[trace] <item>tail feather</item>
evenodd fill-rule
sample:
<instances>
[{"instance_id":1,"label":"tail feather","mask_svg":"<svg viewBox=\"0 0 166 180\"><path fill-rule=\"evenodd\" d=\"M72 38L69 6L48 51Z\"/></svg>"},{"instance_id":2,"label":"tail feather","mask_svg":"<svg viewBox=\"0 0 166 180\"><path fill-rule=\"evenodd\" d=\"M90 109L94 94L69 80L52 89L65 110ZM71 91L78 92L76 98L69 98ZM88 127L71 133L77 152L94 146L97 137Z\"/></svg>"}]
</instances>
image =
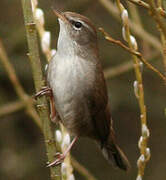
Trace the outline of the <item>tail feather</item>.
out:
<instances>
[{"instance_id":1,"label":"tail feather","mask_svg":"<svg viewBox=\"0 0 166 180\"><path fill-rule=\"evenodd\" d=\"M118 167L123 170L128 171L130 168L130 164L127 158L123 152L119 147L119 146L114 143L107 143L103 145L102 150L104 156L108 161L108 162L112 164L116 167Z\"/></svg>"}]
</instances>

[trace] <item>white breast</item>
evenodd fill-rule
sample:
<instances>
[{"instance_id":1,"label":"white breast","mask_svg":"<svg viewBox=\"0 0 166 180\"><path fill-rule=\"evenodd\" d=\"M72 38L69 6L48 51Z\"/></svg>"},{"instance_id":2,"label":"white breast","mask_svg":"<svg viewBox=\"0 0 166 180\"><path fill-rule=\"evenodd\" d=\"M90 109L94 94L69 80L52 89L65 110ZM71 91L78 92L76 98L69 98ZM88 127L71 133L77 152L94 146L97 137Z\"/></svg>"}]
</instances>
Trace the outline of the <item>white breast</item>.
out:
<instances>
[{"instance_id":1,"label":"white breast","mask_svg":"<svg viewBox=\"0 0 166 180\"><path fill-rule=\"evenodd\" d=\"M54 62L55 63L51 62L50 64L48 72L49 76L48 75L48 80L53 91L55 102L56 107L61 116L66 116L69 114L75 113L73 111L72 113L73 106L78 106L79 108L80 103L85 104L86 98L84 101L84 94L92 88L93 88L93 84L95 79L94 74L94 70L95 66L91 61L87 61L83 59L78 59L78 57L73 58L65 56L65 58L59 58L58 53L53 60ZM88 73L91 73L90 79L87 77Z\"/></svg>"}]
</instances>

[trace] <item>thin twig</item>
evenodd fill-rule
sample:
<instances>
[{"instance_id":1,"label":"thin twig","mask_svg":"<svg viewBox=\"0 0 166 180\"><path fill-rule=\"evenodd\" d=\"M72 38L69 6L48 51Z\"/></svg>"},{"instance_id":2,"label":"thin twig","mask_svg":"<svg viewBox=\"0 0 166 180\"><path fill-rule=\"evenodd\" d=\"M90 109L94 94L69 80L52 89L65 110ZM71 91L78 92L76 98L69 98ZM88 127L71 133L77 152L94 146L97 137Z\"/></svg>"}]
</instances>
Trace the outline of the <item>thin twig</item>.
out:
<instances>
[{"instance_id":1,"label":"thin twig","mask_svg":"<svg viewBox=\"0 0 166 180\"><path fill-rule=\"evenodd\" d=\"M24 16L27 38L29 50L30 65L31 64L34 81L36 92L37 92L42 88L44 84L40 59L39 56L36 27L34 22L33 17L32 7L31 0L22 0L22 4ZM52 130L52 125L50 121L49 116L48 104L46 98L47 97L41 97L41 98L37 100L37 102L41 107L39 111L39 115L42 121L43 125L43 132L45 140L46 149L47 151L48 161L51 162L54 160L54 156L56 152L56 149L54 141L54 136ZM50 179L53 180L61 180L61 177L60 166L56 166L58 167L50 167L51 172L51 176Z\"/></svg>"},{"instance_id":2,"label":"thin twig","mask_svg":"<svg viewBox=\"0 0 166 180\"><path fill-rule=\"evenodd\" d=\"M161 27L160 23L159 25L158 23L158 26L157 26L160 33L160 36L162 44L163 54L162 52L163 58L163 62L165 73L166 75L166 38L163 31L164 31ZM157 7L154 8L156 9L159 8L157 9L162 9L162 1L161 0L157 0ZM159 21L163 21L162 20L159 13L157 12L153 12L153 15L158 17L155 17L161 20ZM152 8L153 9L151 5L151 10L152 11L153 11ZM156 18L156 22L159 23L158 21Z\"/></svg>"},{"instance_id":3,"label":"thin twig","mask_svg":"<svg viewBox=\"0 0 166 180\"><path fill-rule=\"evenodd\" d=\"M165 37L166 40L166 27L165 20L163 20L159 13L158 13L156 5L155 7L155 2L152 0L147 0L147 1L149 5L150 9L149 9L152 15L160 28L162 30Z\"/></svg>"},{"instance_id":4,"label":"thin twig","mask_svg":"<svg viewBox=\"0 0 166 180\"><path fill-rule=\"evenodd\" d=\"M123 36L124 40L128 43L129 49L131 52L132 57L133 59L134 67L136 79L133 84L134 84L134 89L135 95L138 101L140 110L140 114L141 126L142 130L140 139L142 139L139 142L140 156L137 162L138 170L137 180L138 179L142 179L144 174L144 172L146 165L147 162L150 158L150 149L147 147L148 143L149 134L149 130L147 126L147 118L146 107L144 97L144 90L143 83L142 72L140 63L139 59L145 63L146 63L147 66L147 62L143 59L141 54L137 53L138 46L135 37L131 35L128 20L128 12L121 3L120 0L116 0L116 3L120 13L121 13L121 17L123 26ZM135 56L132 52L132 51L136 51ZM126 48L124 45L123 47L126 49Z\"/></svg>"},{"instance_id":5,"label":"thin twig","mask_svg":"<svg viewBox=\"0 0 166 180\"><path fill-rule=\"evenodd\" d=\"M112 43L119 45L121 47L132 54L138 57L140 60L141 61L150 69L154 72L166 83L166 76L161 73L161 72L154 67L143 58L141 53L130 48L123 44L120 40L116 40L110 36L107 32L105 32L103 28L99 28L99 29L104 35L105 39Z\"/></svg>"},{"instance_id":6,"label":"thin twig","mask_svg":"<svg viewBox=\"0 0 166 180\"><path fill-rule=\"evenodd\" d=\"M88 180L97 180L84 166L79 163L78 163L77 159L76 161L74 157L71 157L72 163L72 164L76 170Z\"/></svg>"},{"instance_id":7,"label":"thin twig","mask_svg":"<svg viewBox=\"0 0 166 180\"><path fill-rule=\"evenodd\" d=\"M156 3L159 8L162 8L162 1L161 0L157 0L157 2Z\"/></svg>"},{"instance_id":8,"label":"thin twig","mask_svg":"<svg viewBox=\"0 0 166 180\"><path fill-rule=\"evenodd\" d=\"M7 115L20 110L24 108L25 106L25 104L21 101L17 101L15 102L9 103L4 105L0 107L0 117Z\"/></svg>"},{"instance_id":9,"label":"thin twig","mask_svg":"<svg viewBox=\"0 0 166 180\"><path fill-rule=\"evenodd\" d=\"M148 10L150 9L149 3L148 5L146 2L145 2L141 0L129 0L127 1L131 1L130 2L145 8ZM161 8L157 8L157 10L160 14L162 16L165 18L166 18L166 11Z\"/></svg>"},{"instance_id":10,"label":"thin twig","mask_svg":"<svg viewBox=\"0 0 166 180\"><path fill-rule=\"evenodd\" d=\"M143 39L152 46L156 49L162 53L162 48L161 44L157 38L148 32L141 28L134 22L130 20L129 21L129 26L132 31L140 38ZM108 11L110 14L118 20L120 21L119 14L119 12L117 8L112 1L106 0L98 0Z\"/></svg>"},{"instance_id":11,"label":"thin twig","mask_svg":"<svg viewBox=\"0 0 166 180\"><path fill-rule=\"evenodd\" d=\"M12 67L11 63L10 63L4 48L2 42L1 38L0 40L0 59L4 66L8 74L9 78L11 81L14 87L17 94L20 98L25 99L27 98L27 94L26 96L25 93L16 75L15 69Z\"/></svg>"},{"instance_id":12,"label":"thin twig","mask_svg":"<svg viewBox=\"0 0 166 180\"><path fill-rule=\"evenodd\" d=\"M160 33L160 36L163 48L163 62L165 73L166 76L166 39L162 31L160 30L159 29Z\"/></svg>"},{"instance_id":13,"label":"thin twig","mask_svg":"<svg viewBox=\"0 0 166 180\"><path fill-rule=\"evenodd\" d=\"M18 96L22 101L24 104L26 108L26 110L31 117L35 119L34 120L39 127L41 128L41 123L37 113L36 112L33 106L33 102L32 98L29 97L25 92L16 75L16 74L15 70L10 62L4 47L1 40L0 41L0 60L4 66L4 67L6 70L9 78Z\"/></svg>"},{"instance_id":14,"label":"thin twig","mask_svg":"<svg viewBox=\"0 0 166 180\"><path fill-rule=\"evenodd\" d=\"M145 29L143 22L142 24L141 14L140 16L140 11L138 11L138 7L133 4L129 2L127 2L129 9L130 13L129 13L132 19L132 21L134 21L140 28ZM140 43L141 45L142 53L145 57L146 54L151 54L151 52L153 52L146 41L143 39L142 39Z\"/></svg>"},{"instance_id":15,"label":"thin twig","mask_svg":"<svg viewBox=\"0 0 166 180\"><path fill-rule=\"evenodd\" d=\"M162 52L163 56L163 61L165 73L166 73L166 27L165 18L164 21L160 14L157 10L157 8L162 9L161 4L162 6L161 1L157 1L158 8L156 5L154 1L152 0L148 0L149 8L150 11L152 16L155 20L158 26L157 26L159 30L162 44L163 54Z\"/></svg>"},{"instance_id":16,"label":"thin twig","mask_svg":"<svg viewBox=\"0 0 166 180\"><path fill-rule=\"evenodd\" d=\"M113 78L118 76L131 70L135 67L134 66L131 60L126 61L128 62L121 63L121 64L114 67L104 69L104 74L105 78ZM153 60L155 57L159 55L159 53L157 50L156 52L152 52L152 54L150 54L145 58L149 61Z\"/></svg>"},{"instance_id":17,"label":"thin twig","mask_svg":"<svg viewBox=\"0 0 166 180\"><path fill-rule=\"evenodd\" d=\"M149 5L145 2L141 0L127 0L137 5L139 5L147 9L149 9Z\"/></svg>"}]
</instances>

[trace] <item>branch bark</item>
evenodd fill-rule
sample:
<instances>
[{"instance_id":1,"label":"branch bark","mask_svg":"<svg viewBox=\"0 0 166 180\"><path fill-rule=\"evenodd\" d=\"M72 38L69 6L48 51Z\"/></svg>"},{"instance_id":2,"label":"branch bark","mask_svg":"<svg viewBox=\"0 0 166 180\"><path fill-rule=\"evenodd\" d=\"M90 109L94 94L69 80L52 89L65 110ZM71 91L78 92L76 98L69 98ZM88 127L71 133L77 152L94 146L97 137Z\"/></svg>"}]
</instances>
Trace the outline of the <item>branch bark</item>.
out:
<instances>
[{"instance_id":1,"label":"branch bark","mask_svg":"<svg viewBox=\"0 0 166 180\"><path fill-rule=\"evenodd\" d=\"M39 91L44 84L40 59L39 57L39 53L37 39L36 26L33 19L32 7L31 0L22 0L22 4L24 16L27 38L29 50L30 65L31 64L34 81L36 92ZM43 130L45 141L46 149L49 163L50 162L54 160L54 156L56 152L56 149L54 141L53 130L52 132L53 127L51 123L49 118L48 103L45 96L37 100L37 102L40 106L39 113L39 115L42 121L43 126ZM50 169L51 175L50 179L53 180L61 180L60 167L60 166L56 167L51 167Z\"/></svg>"}]
</instances>

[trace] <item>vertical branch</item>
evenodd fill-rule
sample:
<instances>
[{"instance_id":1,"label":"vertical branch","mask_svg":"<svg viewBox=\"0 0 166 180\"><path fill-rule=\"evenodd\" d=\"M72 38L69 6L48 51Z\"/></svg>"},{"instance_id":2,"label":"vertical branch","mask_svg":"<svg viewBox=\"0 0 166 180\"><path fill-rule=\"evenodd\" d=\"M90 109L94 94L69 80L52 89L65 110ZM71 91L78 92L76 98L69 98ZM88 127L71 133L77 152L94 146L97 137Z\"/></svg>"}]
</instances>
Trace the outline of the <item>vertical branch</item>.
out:
<instances>
[{"instance_id":1,"label":"vertical branch","mask_svg":"<svg viewBox=\"0 0 166 180\"><path fill-rule=\"evenodd\" d=\"M157 0L157 6L159 7L156 7L155 2L152 0L148 0L149 5L149 9L153 18L154 18L158 26L157 26L160 33L160 34L162 45L163 53L162 51L163 57L163 61L165 73L166 73L166 24L164 19L163 21L163 17L162 19L161 15L157 9L161 9L162 11L162 4L161 0Z\"/></svg>"},{"instance_id":2,"label":"vertical branch","mask_svg":"<svg viewBox=\"0 0 166 180\"><path fill-rule=\"evenodd\" d=\"M160 15L160 14L157 10L157 6L156 8L154 0L147 0L148 3L150 7L150 11L152 15L157 23L160 29L162 30L163 34L165 37L166 39L166 27L165 20L163 20L161 16Z\"/></svg>"},{"instance_id":3,"label":"vertical branch","mask_svg":"<svg viewBox=\"0 0 166 180\"><path fill-rule=\"evenodd\" d=\"M163 33L163 32L159 27L160 36L162 44L162 46L163 54L162 52L163 58L163 62L165 74L166 74L166 38Z\"/></svg>"},{"instance_id":4,"label":"vertical branch","mask_svg":"<svg viewBox=\"0 0 166 180\"><path fill-rule=\"evenodd\" d=\"M161 0L157 0L157 6L160 8L162 8L162 1Z\"/></svg>"},{"instance_id":5,"label":"vertical branch","mask_svg":"<svg viewBox=\"0 0 166 180\"><path fill-rule=\"evenodd\" d=\"M157 9L160 9L162 10L162 4L160 0L157 1L158 8L156 6L155 2L152 0L148 0L149 8L150 11L152 16L156 22L158 26L157 26L159 30L162 44L163 54L163 61L165 73L166 73L166 26L165 19L164 21Z\"/></svg>"},{"instance_id":6,"label":"vertical branch","mask_svg":"<svg viewBox=\"0 0 166 180\"><path fill-rule=\"evenodd\" d=\"M25 24L27 37L29 50L29 55L34 81L36 91L39 91L44 84L41 66L41 62L40 61L38 48L37 39L36 27L33 18L31 0L22 0L22 4ZM48 106L48 105L47 101L45 97L43 97L37 100L38 104L40 104L39 114L43 124L43 130L48 159L50 162L54 160L54 156L56 151L52 129L51 123L49 119ZM59 166L57 167L52 167L50 168L51 172L51 179L54 180L59 180L61 179L60 172L60 168Z\"/></svg>"},{"instance_id":7,"label":"vertical branch","mask_svg":"<svg viewBox=\"0 0 166 180\"><path fill-rule=\"evenodd\" d=\"M150 8L149 4L141 0L127 0L130 2L136 5L138 5L145 8L145 9L149 10ZM166 11L162 8L158 8L156 9L162 17L166 18ZM163 4L162 3L164 4L165 1L162 2L161 0L157 0L158 5L159 4Z\"/></svg>"},{"instance_id":8,"label":"vertical branch","mask_svg":"<svg viewBox=\"0 0 166 180\"><path fill-rule=\"evenodd\" d=\"M144 29L144 26L140 17L140 16L137 6L136 6L133 4L129 2L127 3L128 5L132 20L133 21L142 29ZM147 43L144 39L141 39L142 51L142 52L145 56L145 54L151 54L149 53L150 49L150 48Z\"/></svg>"},{"instance_id":9,"label":"vertical branch","mask_svg":"<svg viewBox=\"0 0 166 180\"><path fill-rule=\"evenodd\" d=\"M49 62L51 58L55 55L56 51L57 50L53 49L50 48L51 34L50 32L45 30L45 22L44 13L42 9L38 8L38 1L36 0L32 0L33 10L33 14L36 25L37 30L40 37L41 47L42 51L46 58L47 62ZM70 179L70 177L74 176L73 173L73 169L70 160L70 153L68 153L61 168L62 175L62 179L65 180ZM60 129L60 130L56 131L59 132L58 135L62 134L61 135L62 140L58 143L57 142L58 147L58 151L59 150L63 153L67 147L70 143L70 141L69 142L66 146L61 146L65 143L62 143L65 141L65 137L69 137L69 139L70 139L70 135L67 132L67 131L61 123Z\"/></svg>"},{"instance_id":10,"label":"vertical branch","mask_svg":"<svg viewBox=\"0 0 166 180\"><path fill-rule=\"evenodd\" d=\"M140 154L141 154L137 162L138 168L138 174L137 179L142 179L143 175L144 175L144 171L146 164L150 157L150 150L151 149L147 148L147 143L149 135L149 131L147 127L146 112L146 107L144 101L144 92L142 79L141 66L140 62L137 56L133 55L132 55L134 66L136 78L136 80L134 83L134 91L139 103L140 111L141 115L140 116L142 128L142 135L139 142ZM117 5L119 10L120 11L123 24L123 28L122 31L124 40L126 41L131 49L136 51L138 49L136 39L131 35L129 27L128 12L120 2L120 0L116 0Z\"/></svg>"}]
</instances>

